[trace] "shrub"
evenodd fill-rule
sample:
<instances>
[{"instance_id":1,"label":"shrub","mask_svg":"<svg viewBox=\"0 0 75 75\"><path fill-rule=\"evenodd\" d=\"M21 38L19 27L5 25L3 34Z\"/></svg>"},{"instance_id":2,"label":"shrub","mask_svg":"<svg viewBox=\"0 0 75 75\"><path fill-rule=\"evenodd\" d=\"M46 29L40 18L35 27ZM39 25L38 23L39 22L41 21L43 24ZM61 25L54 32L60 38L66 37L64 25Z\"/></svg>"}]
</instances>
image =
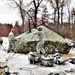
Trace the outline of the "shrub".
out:
<instances>
[{"instance_id":1,"label":"shrub","mask_svg":"<svg viewBox=\"0 0 75 75\"><path fill-rule=\"evenodd\" d=\"M43 48L45 49L46 53L55 53L55 48L58 48L60 53L64 53L65 54L69 52L70 48L67 43L55 42L49 41L45 41ZM36 51L36 46L38 42L36 41L31 41L26 43L22 41L20 43L19 41L16 45L16 48L17 52L22 53L27 53L31 51L34 51L32 52Z\"/></svg>"}]
</instances>

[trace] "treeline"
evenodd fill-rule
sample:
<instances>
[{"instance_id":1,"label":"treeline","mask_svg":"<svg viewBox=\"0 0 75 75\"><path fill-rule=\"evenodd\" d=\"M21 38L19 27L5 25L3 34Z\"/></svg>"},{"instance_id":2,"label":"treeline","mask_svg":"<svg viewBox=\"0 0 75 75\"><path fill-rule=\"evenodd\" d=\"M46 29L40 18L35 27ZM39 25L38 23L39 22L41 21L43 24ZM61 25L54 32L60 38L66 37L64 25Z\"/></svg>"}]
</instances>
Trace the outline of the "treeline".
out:
<instances>
[{"instance_id":1,"label":"treeline","mask_svg":"<svg viewBox=\"0 0 75 75\"><path fill-rule=\"evenodd\" d=\"M59 25L62 26L64 22L65 19L69 25L73 24L74 26L75 22L74 18L75 14L75 8L71 8L71 0L27 0L29 1L21 0L8 0L10 1L6 0L6 3L10 3L8 4L10 5L14 8L15 7L14 11L15 9L19 9L17 10L16 10L21 18L22 22L22 32L24 32L24 25L27 24L29 28L30 33L31 31L31 25L33 25L33 28L37 28L37 26L42 24L43 25L47 25L52 22L56 26L57 30Z\"/></svg>"}]
</instances>

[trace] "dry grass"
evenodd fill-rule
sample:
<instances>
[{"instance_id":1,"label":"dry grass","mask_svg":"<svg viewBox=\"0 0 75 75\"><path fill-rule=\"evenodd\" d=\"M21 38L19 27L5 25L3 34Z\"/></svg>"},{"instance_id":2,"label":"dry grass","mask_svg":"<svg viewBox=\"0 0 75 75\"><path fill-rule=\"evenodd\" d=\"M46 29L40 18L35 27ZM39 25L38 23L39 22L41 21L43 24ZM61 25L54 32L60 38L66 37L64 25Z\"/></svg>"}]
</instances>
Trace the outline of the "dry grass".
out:
<instances>
[{"instance_id":1,"label":"dry grass","mask_svg":"<svg viewBox=\"0 0 75 75\"><path fill-rule=\"evenodd\" d=\"M64 54L64 57L75 57L75 55L69 54Z\"/></svg>"}]
</instances>

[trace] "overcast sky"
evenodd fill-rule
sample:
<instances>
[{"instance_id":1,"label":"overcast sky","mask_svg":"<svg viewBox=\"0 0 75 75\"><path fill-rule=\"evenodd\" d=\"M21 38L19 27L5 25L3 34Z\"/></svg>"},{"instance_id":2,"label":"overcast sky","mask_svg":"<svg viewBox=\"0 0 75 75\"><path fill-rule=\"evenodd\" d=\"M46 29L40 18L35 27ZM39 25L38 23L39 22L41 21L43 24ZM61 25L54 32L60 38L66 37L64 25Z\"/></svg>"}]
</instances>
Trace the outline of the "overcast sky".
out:
<instances>
[{"instance_id":1,"label":"overcast sky","mask_svg":"<svg viewBox=\"0 0 75 75\"><path fill-rule=\"evenodd\" d=\"M17 13L17 11L9 7L8 6L8 5L3 2L0 2L0 23L7 23L14 24L16 20L17 21L18 21L22 20L18 17L19 15ZM75 5L75 0L72 0L71 8L72 7L74 7Z\"/></svg>"},{"instance_id":2,"label":"overcast sky","mask_svg":"<svg viewBox=\"0 0 75 75\"><path fill-rule=\"evenodd\" d=\"M20 19L17 14L17 11L16 11L8 6L8 5L2 2L0 2L0 23L5 23L14 24L14 22L20 20Z\"/></svg>"}]
</instances>

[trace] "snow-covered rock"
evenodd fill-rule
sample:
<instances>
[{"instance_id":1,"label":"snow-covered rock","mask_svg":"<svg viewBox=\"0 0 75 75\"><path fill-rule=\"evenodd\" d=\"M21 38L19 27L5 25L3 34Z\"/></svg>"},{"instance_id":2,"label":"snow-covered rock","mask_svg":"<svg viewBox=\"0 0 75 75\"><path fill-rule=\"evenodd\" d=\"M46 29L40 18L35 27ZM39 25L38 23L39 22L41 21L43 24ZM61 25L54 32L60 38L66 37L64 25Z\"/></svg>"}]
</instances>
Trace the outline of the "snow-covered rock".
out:
<instances>
[{"instance_id":1,"label":"snow-covered rock","mask_svg":"<svg viewBox=\"0 0 75 75\"><path fill-rule=\"evenodd\" d=\"M2 48L3 49L7 50L9 45L8 38L9 37L2 37L3 41Z\"/></svg>"},{"instance_id":2,"label":"snow-covered rock","mask_svg":"<svg viewBox=\"0 0 75 75\"><path fill-rule=\"evenodd\" d=\"M42 25L43 26L39 26L42 27L42 31L44 34L44 40L47 41L53 41L66 42L64 38L58 34L53 31ZM20 38L24 41L26 42L31 41L38 41L38 39L37 35L34 35L35 32L36 34L37 30L35 29L30 30L33 32L29 33L28 32L28 31L23 33L15 38ZM33 40L32 38L33 36Z\"/></svg>"},{"instance_id":3,"label":"snow-covered rock","mask_svg":"<svg viewBox=\"0 0 75 75\"><path fill-rule=\"evenodd\" d=\"M54 66L52 67L46 67L38 65L29 64L28 55L21 54L15 53L17 54L11 53L7 53L3 50L0 48L0 62L5 62L6 62L6 64L9 66L10 70L9 70L11 73L11 75L14 75L12 74L14 72L18 72L19 74L17 75L47 75L51 72L61 72L59 71L65 72L65 70L67 70L74 69L75 71L75 65L68 62L67 61L65 65L59 65L59 66L54 64ZM9 46L7 45L8 39L9 38L2 38L5 40L3 44L4 48L6 46ZM73 73L65 73L68 75L75 75L75 72L71 72ZM6 61L7 59L8 60L7 63Z\"/></svg>"}]
</instances>

